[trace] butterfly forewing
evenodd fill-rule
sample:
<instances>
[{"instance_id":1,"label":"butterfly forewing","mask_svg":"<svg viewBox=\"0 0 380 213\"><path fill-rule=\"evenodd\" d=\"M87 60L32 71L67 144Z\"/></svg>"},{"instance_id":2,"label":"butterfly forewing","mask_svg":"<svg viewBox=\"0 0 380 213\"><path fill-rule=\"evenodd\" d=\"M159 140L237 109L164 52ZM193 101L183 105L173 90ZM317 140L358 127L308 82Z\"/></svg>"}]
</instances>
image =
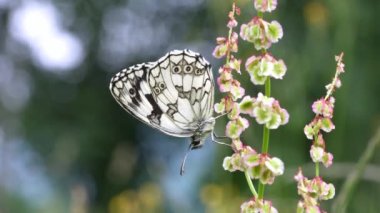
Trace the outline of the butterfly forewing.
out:
<instances>
[{"instance_id":1,"label":"butterfly forewing","mask_svg":"<svg viewBox=\"0 0 380 213\"><path fill-rule=\"evenodd\" d=\"M191 137L199 128L199 124L211 118L213 109L214 94L214 83L210 65L200 54L187 50L173 50L155 62L145 63L133 66L118 73L111 80L110 89L113 96L116 100L124 109L137 118L147 124L167 134L179 137Z\"/></svg>"}]
</instances>

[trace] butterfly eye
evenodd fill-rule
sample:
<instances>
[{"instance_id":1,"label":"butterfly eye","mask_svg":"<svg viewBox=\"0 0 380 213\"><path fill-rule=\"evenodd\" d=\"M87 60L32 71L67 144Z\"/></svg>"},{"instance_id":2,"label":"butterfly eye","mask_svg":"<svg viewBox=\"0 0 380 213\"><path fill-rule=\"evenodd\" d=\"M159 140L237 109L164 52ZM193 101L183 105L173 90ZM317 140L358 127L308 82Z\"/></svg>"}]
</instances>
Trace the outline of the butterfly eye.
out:
<instances>
[{"instance_id":1,"label":"butterfly eye","mask_svg":"<svg viewBox=\"0 0 380 213\"><path fill-rule=\"evenodd\" d=\"M165 84L162 82L161 81L158 85L158 86L161 90L165 89Z\"/></svg>"},{"instance_id":2,"label":"butterfly eye","mask_svg":"<svg viewBox=\"0 0 380 213\"><path fill-rule=\"evenodd\" d=\"M131 97L133 97L137 94L136 93L135 89L131 88L130 90L129 88L129 93Z\"/></svg>"},{"instance_id":3,"label":"butterfly eye","mask_svg":"<svg viewBox=\"0 0 380 213\"><path fill-rule=\"evenodd\" d=\"M179 66L174 66L173 68L173 72L177 74L181 72L181 67Z\"/></svg>"},{"instance_id":4,"label":"butterfly eye","mask_svg":"<svg viewBox=\"0 0 380 213\"><path fill-rule=\"evenodd\" d=\"M184 72L187 73L191 73L193 71L193 67L190 65L186 65L184 69Z\"/></svg>"}]
</instances>

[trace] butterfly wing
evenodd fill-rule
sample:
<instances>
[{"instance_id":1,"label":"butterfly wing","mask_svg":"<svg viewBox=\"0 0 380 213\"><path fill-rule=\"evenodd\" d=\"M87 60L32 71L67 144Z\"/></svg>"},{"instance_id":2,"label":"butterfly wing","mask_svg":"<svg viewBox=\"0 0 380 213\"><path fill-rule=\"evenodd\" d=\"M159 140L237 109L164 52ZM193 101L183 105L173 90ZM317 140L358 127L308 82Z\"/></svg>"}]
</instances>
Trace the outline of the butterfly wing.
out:
<instances>
[{"instance_id":1,"label":"butterfly wing","mask_svg":"<svg viewBox=\"0 0 380 213\"><path fill-rule=\"evenodd\" d=\"M212 115L214 84L210 65L204 58L197 53L187 50L180 51L174 50L162 57L156 62L136 65L129 68L118 73L112 78L110 86L111 93L119 104L127 111L141 121L169 135L180 137L191 137L199 127L199 123L211 117Z\"/></svg>"}]
</instances>

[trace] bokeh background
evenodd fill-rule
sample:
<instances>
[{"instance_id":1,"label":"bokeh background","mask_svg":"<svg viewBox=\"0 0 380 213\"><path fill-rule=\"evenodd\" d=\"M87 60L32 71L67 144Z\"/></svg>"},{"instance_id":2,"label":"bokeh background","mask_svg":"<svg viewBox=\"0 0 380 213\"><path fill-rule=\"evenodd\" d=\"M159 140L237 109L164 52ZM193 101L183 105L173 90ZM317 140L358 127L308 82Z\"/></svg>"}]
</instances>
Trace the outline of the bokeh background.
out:
<instances>
[{"instance_id":1,"label":"bokeh background","mask_svg":"<svg viewBox=\"0 0 380 213\"><path fill-rule=\"evenodd\" d=\"M109 79L118 71L133 64L155 60L170 50L187 48L200 52L213 64L215 74L222 60L216 60L211 56L216 37L226 35L227 14L231 7L231 1L209 0L107 0L0 0L0 212L113 212L238 212L241 203L249 198L250 194L242 173L230 173L223 170L222 163L224 156L232 154L229 148L209 142L202 149L191 152L187 161L185 177L179 176L179 167L188 145L188 140L169 137L144 125L122 110L113 99L108 89ZM336 92L335 130L326 137L328 150L334 154L335 163L329 170L321 169L325 179L334 183L338 194L342 183L365 148L368 140L380 122L380 60L379 56L380 38L380 1L366 0L280 0L278 8L274 13L265 15L266 19L279 21L284 29L284 38L270 49L276 57L284 59L289 70L283 81L272 81L272 93L290 113L290 123L271 133L270 153L281 158L286 164L285 174L277 179L273 185L266 188L266 195L281 212L295 212L298 197L293 176L300 165L309 176L313 175L308 152L310 144L303 134L303 128L312 118L311 103L325 93L324 87L331 79L335 70L334 55L345 51L346 72L342 77L343 87ZM380 154L375 154L351 199L347 212L378 212L380 204ZM243 140L260 149L262 128L253 123L252 128L243 134ZM238 22L248 22L255 13L251 0L240 0L236 2L242 9ZM254 96L264 88L253 86L248 80L248 74L243 72L240 78L248 94ZM250 44L240 41L239 58L246 58L255 51ZM222 135L226 121L220 118L215 129ZM323 202L323 208L329 209L332 202ZM217 92L216 101L222 96Z\"/></svg>"}]
</instances>

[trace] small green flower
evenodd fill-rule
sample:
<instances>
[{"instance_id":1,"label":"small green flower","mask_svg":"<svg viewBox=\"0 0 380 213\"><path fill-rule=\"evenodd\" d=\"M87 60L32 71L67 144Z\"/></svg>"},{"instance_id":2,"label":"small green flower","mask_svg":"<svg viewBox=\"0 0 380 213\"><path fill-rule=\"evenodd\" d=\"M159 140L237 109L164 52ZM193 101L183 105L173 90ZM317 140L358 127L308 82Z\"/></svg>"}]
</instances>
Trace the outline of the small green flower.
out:
<instances>
[{"instance_id":1,"label":"small green flower","mask_svg":"<svg viewBox=\"0 0 380 213\"><path fill-rule=\"evenodd\" d=\"M277 0L255 0L254 3L255 8L257 11L264 12L270 12L276 9L277 4Z\"/></svg>"},{"instance_id":2,"label":"small green flower","mask_svg":"<svg viewBox=\"0 0 380 213\"><path fill-rule=\"evenodd\" d=\"M265 124L271 120L272 116L272 110L268 107L255 107L253 111L253 115L255 116L257 123L261 124Z\"/></svg>"},{"instance_id":3,"label":"small green flower","mask_svg":"<svg viewBox=\"0 0 380 213\"><path fill-rule=\"evenodd\" d=\"M231 120L237 119L240 113L240 108L238 103L234 102L232 106L232 110L228 113L228 118Z\"/></svg>"},{"instance_id":4,"label":"small green flower","mask_svg":"<svg viewBox=\"0 0 380 213\"><path fill-rule=\"evenodd\" d=\"M274 175L270 170L263 166L259 179L262 184L266 184L270 185L273 184L274 180L275 180L275 176Z\"/></svg>"},{"instance_id":5,"label":"small green flower","mask_svg":"<svg viewBox=\"0 0 380 213\"><path fill-rule=\"evenodd\" d=\"M229 64L228 64L230 68L236 70L240 75L241 71L240 69L241 65L241 60L236 59L231 56L232 58L230 60Z\"/></svg>"},{"instance_id":6,"label":"small green flower","mask_svg":"<svg viewBox=\"0 0 380 213\"><path fill-rule=\"evenodd\" d=\"M312 108L313 112L317 115L321 115L324 117L328 118L332 118L333 112L334 102L332 101L331 103L328 99L326 102L326 100L322 98L323 99L318 100L313 103ZM330 99L332 100L334 100L335 99Z\"/></svg>"},{"instance_id":7,"label":"small green flower","mask_svg":"<svg viewBox=\"0 0 380 213\"><path fill-rule=\"evenodd\" d=\"M234 170L244 171L244 166L242 158L240 154L238 153L234 153L231 158L231 164Z\"/></svg>"},{"instance_id":8,"label":"small green flower","mask_svg":"<svg viewBox=\"0 0 380 213\"><path fill-rule=\"evenodd\" d=\"M258 75L265 76L270 76L272 73L274 68L274 64L272 59L274 58L270 57L265 57L270 55L265 55L264 57L263 56L259 62L259 68Z\"/></svg>"},{"instance_id":9,"label":"small green flower","mask_svg":"<svg viewBox=\"0 0 380 213\"><path fill-rule=\"evenodd\" d=\"M289 114L286 109L280 109L279 114L281 118L281 125L284 125L288 123L289 121Z\"/></svg>"},{"instance_id":10,"label":"small green flower","mask_svg":"<svg viewBox=\"0 0 380 213\"><path fill-rule=\"evenodd\" d=\"M272 73L272 77L276 78L277 79L282 79L285 74L286 74L287 68L283 60L278 60L274 65L274 67Z\"/></svg>"},{"instance_id":11,"label":"small green flower","mask_svg":"<svg viewBox=\"0 0 380 213\"><path fill-rule=\"evenodd\" d=\"M319 120L321 125L321 129L326 132L331 132L334 128L335 130L335 126L330 118L323 118Z\"/></svg>"},{"instance_id":12,"label":"small green flower","mask_svg":"<svg viewBox=\"0 0 380 213\"><path fill-rule=\"evenodd\" d=\"M266 31L266 35L270 42L275 43L279 41L283 36L283 30L281 25L276 21L272 21L271 23L266 25L267 26Z\"/></svg>"},{"instance_id":13,"label":"small green flower","mask_svg":"<svg viewBox=\"0 0 380 213\"><path fill-rule=\"evenodd\" d=\"M276 129L280 126L282 122L281 123L281 118L280 114L276 113L272 113L271 116L270 120L267 122L266 123L266 127L269 129Z\"/></svg>"},{"instance_id":14,"label":"small green flower","mask_svg":"<svg viewBox=\"0 0 380 213\"><path fill-rule=\"evenodd\" d=\"M232 83L230 92L232 96L233 100L235 100L239 99L244 96L245 92L245 89L239 85L241 84L236 80L235 79Z\"/></svg>"},{"instance_id":15,"label":"small green flower","mask_svg":"<svg viewBox=\"0 0 380 213\"><path fill-rule=\"evenodd\" d=\"M232 165L231 161L231 157L228 156L224 158L223 163L223 168L228 171L232 172L235 171Z\"/></svg>"},{"instance_id":16,"label":"small green flower","mask_svg":"<svg viewBox=\"0 0 380 213\"><path fill-rule=\"evenodd\" d=\"M260 156L255 152L250 152L252 153L248 153L243 156L244 163L248 168L251 167L255 167L259 165L260 163Z\"/></svg>"},{"instance_id":17,"label":"small green flower","mask_svg":"<svg viewBox=\"0 0 380 213\"><path fill-rule=\"evenodd\" d=\"M253 84L258 85L264 85L267 79L267 76L265 76L259 75L259 67L254 67L256 68L250 71L247 72L250 74L250 79Z\"/></svg>"},{"instance_id":18,"label":"small green flower","mask_svg":"<svg viewBox=\"0 0 380 213\"><path fill-rule=\"evenodd\" d=\"M322 162L322 159L325 153L324 149L320 147L314 146L314 144L310 150L310 154L311 158L314 163Z\"/></svg>"},{"instance_id":19,"label":"small green flower","mask_svg":"<svg viewBox=\"0 0 380 213\"><path fill-rule=\"evenodd\" d=\"M259 165L259 166L252 167L247 169L248 171L248 173L251 179L258 179L260 178L262 173L263 167Z\"/></svg>"},{"instance_id":20,"label":"small green flower","mask_svg":"<svg viewBox=\"0 0 380 213\"><path fill-rule=\"evenodd\" d=\"M239 104L241 114L242 113L248 114L253 117L253 110L256 106L255 102L254 104L254 99L249 96L245 96Z\"/></svg>"},{"instance_id":21,"label":"small green flower","mask_svg":"<svg viewBox=\"0 0 380 213\"><path fill-rule=\"evenodd\" d=\"M328 200L334 198L335 194L335 189L334 185L330 183L330 184L327 185L326 189L328 193L324 196L324 200Z\"/></svg>"},{"instance_id":22,"label":"small green flower","mask_svg":"<svg viewBox=\"0 0 380 213\"><path fill-rule=\"evenodd\" d=\"M218 37L216 40L218 45L215 48L213 52L213 56L216 58L221 58L225 56L227 54L228 50L228 43L227 38L223 37Z\"/></svg>"},{"instance_id":23,"label":"small green flower","mask_svg":"<svg viewBox=\"0 0 380 213\"><path fill-rule=\"evenodd\" d=\"M333 161L333 155L330 153L325 152L325 153L322 158L322 162L326 168L332 165Z\"/></svg>"},{"instance_id":24,"label":"small green flower","mask_svg":"<svg viewBox=\"0 0 380 213\"><path fill-rule=\"evenodd\" d=\"M234 139L239 138L240 134L249 126L248 120L239 116L237 119L229 121L227 124L226 129L226 135L232 139Z\"/></svg>"},{"instance_id":25,"label":"small green flower","mask_svg":"<svg viewBox=\"0 0 380 213\"><path fill-rule=\"evenodd\" d=\"M276 176L282 175L284 172L284 164L282 160L276 157L274 157L269 159L265 162L265 166Z\"/></svg>"},{"instance_id":26,"label":"small green flower","mask_svg":"<svg viewBox=\"0 0 380 213\"><path fill-rule=\"evenodd\" d=\"M219 103L216 103L214 106L214 110L215 112L220 114L224 112L225 112L225 104L223 102L224 99L221 99L223 100Z\"/></svg>"},{"instance_id":27,"label":"small green flower","mask_svg":"<svg viewBox=\"0 0 380 213\"><path fill-rule=\"evenodd\" d=\"M258 199L253 198L253 199L247 201L242 204L240 208L241 208L241 213L278 213L277 209L273 207L271 202L266 200Z\"/></svg>"},{"instance_id":28,"label":"small green flower","mask_svg":"<svg viewBox=\"0 0 380 213\"><path fill-rule=\"evenodd\" d=\"M312 140L314 136L315 132L314 133L314 129L312 125L313 124L307 124L309 125L305 125L304 129L304 133L308 139Z\"/></svg>"}]
</instances>

